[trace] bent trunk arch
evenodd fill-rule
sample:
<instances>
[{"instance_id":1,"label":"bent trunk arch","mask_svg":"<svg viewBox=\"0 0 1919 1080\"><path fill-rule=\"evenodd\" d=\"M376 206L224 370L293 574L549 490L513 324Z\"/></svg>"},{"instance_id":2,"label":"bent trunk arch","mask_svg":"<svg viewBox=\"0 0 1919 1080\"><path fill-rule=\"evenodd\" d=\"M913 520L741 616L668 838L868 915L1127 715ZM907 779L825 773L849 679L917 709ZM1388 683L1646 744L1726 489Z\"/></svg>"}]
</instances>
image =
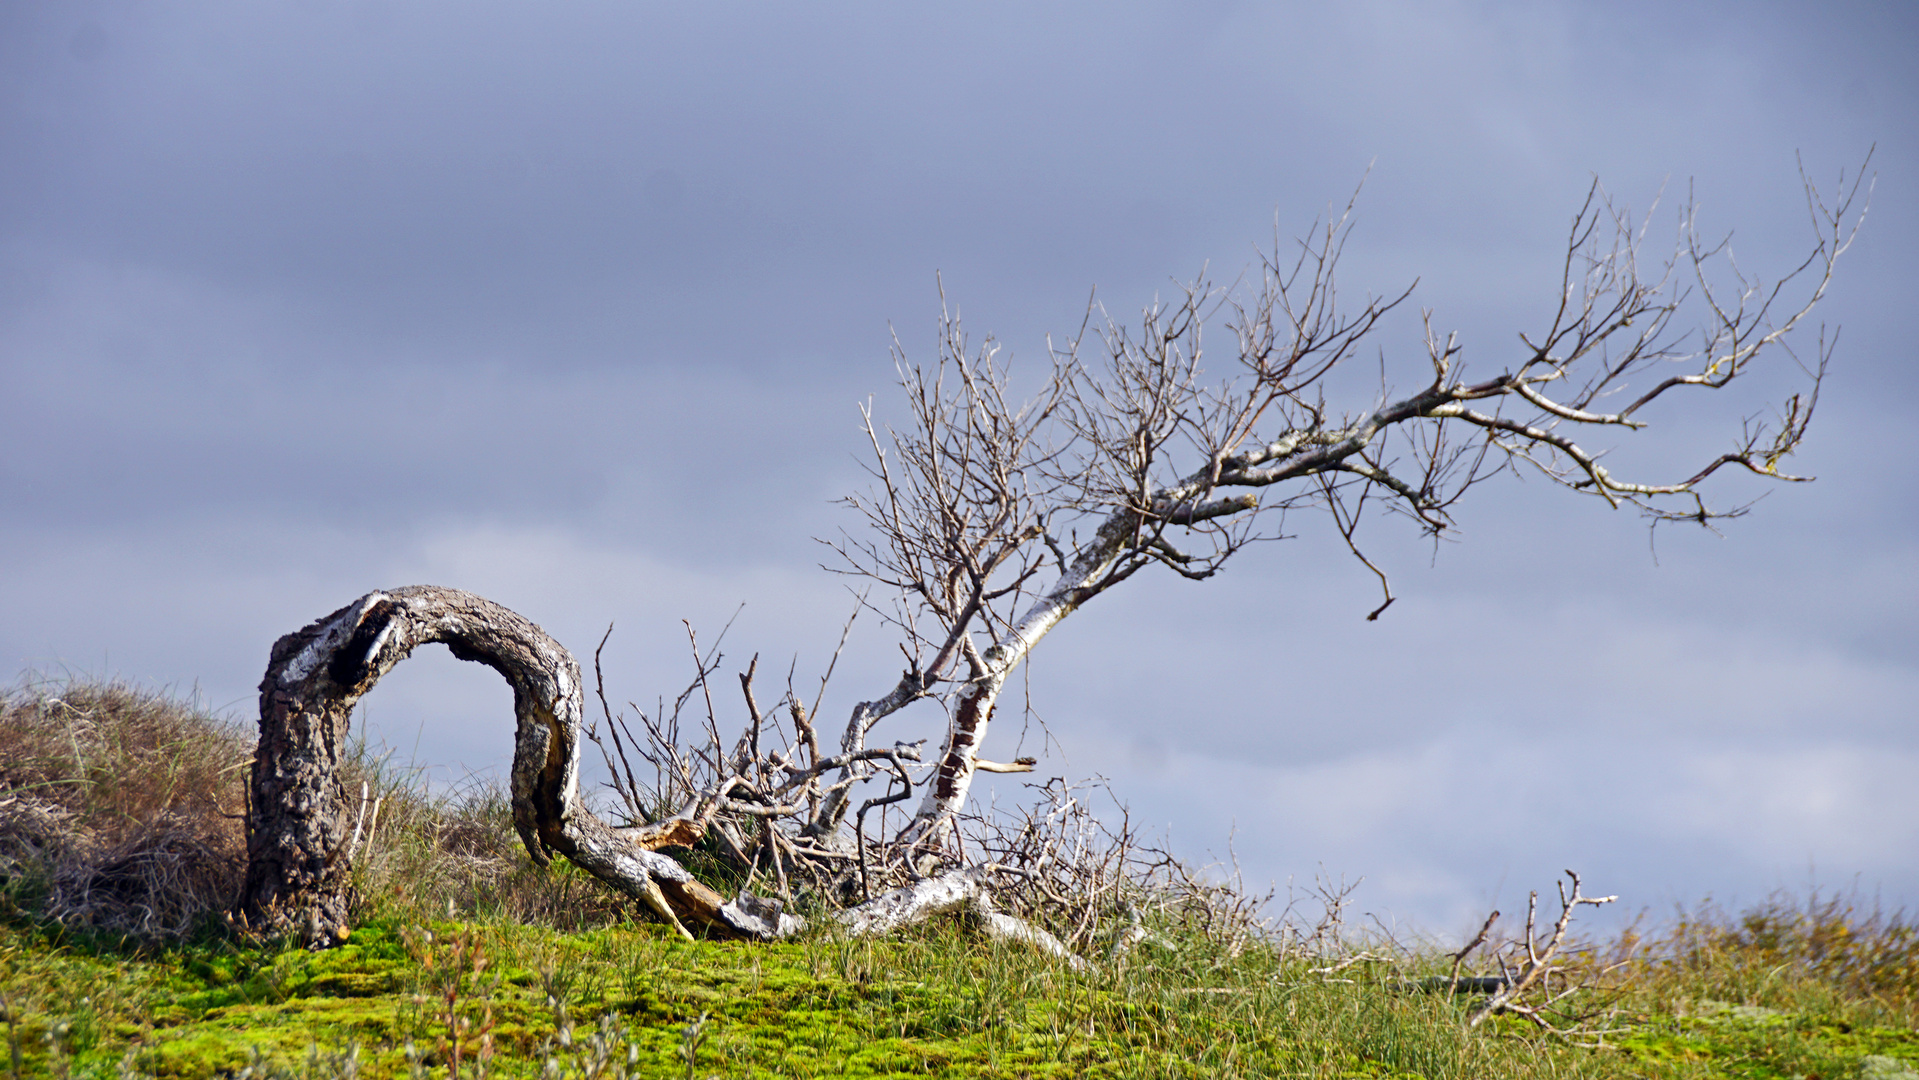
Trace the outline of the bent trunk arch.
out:
<instances>
[{"instance_id":1,"label":"bent trunk arch","mask_svg":"<svg viewBox=\"0 0 1919 1080\"><path fill-rule=\"evenodd\" d=\"M613 828L584 806L579 795L583 692L578 664L568 650L531 621L492 601L450 587L412 586L368 594L274 643L260 691L260 737L252 765L247 812L248 871L235 911L245 926L261 933L294 935L310 948L326 948L348 939L352 893L348 798L338 771L354 705L379 679L423 644L443 643L460 659L485 663L512 685L517 726L510 789L515 826L531 857L542 866L557 852L621 893L638 900L690 938L684 922L696 922L718 937L766 939L786 937L807 927L776 900L744 894L729 902L656 848L693 843L705 828L679 817L636 828ZM992 909L990 867L957 870L903 887L833 916L832 925L853 936L881 933L934 915L965 910L984 933L1041 949L1082 969L1086 965L1047 931Z\"/></svg>"},{"instance_id":2,"label":"bent trunk arch","mask_svg":"<svg viewBox=\"0 0 1919 1080\"><path fill-rule=\"evenodd\" d=\"M514 824L533 861L544 866L556 851L617 890L639 900L686 933L680 919L698 922L726 936L768 936L782 931L778 909L748 914L693 878L681 865L653 848L691 840L677 820L635 829L615 829L583 806L579 794L583 694L579 668L569 651L534 623L499 604L457 589L413 586L370 593L276 642L260 690L260 736L252 765L247 816L248 870L236 910L247 926L261 932L298 934L310 947L328 947L347 938L352 897L349 804L339 770L353 707L387 672L423 644L444 643L459 659L483 663L499 672L513 688L517 724L510 787Z\"/></svg>"}]
</instances>

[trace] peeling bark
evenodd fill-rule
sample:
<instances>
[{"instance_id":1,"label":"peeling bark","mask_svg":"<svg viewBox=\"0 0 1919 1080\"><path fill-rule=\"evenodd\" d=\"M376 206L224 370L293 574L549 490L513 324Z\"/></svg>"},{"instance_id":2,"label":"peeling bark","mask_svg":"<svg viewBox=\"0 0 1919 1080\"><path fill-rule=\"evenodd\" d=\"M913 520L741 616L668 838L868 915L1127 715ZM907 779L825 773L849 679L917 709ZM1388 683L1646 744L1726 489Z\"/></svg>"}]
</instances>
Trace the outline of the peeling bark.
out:
<instances>
[{"instance_id":1,"label":"peeling bark","mask_svg":"<svg viewBox=\"0 0 1919 1080\"><path fill-rule=\"evenodd\" d=\"M938 766L915 817L901 833L900 842L909 844L938 842L944 828L963 805L977 769L978 754L989 728L996 700L1005 680L1005 673L996 673L975 680L962 690L955 703Z\"/></svg>"}]
</instances>

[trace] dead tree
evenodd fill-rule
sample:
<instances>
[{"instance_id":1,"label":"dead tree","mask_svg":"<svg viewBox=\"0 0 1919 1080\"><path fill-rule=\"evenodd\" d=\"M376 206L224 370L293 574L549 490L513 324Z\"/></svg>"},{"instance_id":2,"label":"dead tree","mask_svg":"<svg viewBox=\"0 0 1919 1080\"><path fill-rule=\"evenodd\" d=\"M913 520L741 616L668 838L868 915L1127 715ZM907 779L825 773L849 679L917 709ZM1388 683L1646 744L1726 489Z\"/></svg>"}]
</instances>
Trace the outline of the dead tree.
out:
<instances>
[{"instance_id":1,"label":"dead tree","mask_svg":"<svg viewBox=\"0 0 1919 1080\"><path fill-rule=\"evenodd\" d=\"M579 797L581 678L572 655L532 622L488 600L453 589L418 586L372 593L276 642L260 690L260 738L253 763L247 821L249 869L238 908L253 929L297 932L311 945L334 944L348 935L350 806L338 772L353 706L385 673L423 644L443 643L460 659L484 663L503 675L514 690L517 727L510 785L514 824L531 858L542 865L557 851L616 889L642 901L676 926L682 918L744 934L760 924L734 926L726 902L655 847L688 842L685 822L617 831L584 807Z\"/></svg>"},{"instance_id":2,"label":"dead tree","mask_svg":"<svg viewBox=\"0 0 1919 1080\"><path fill-rule=\"evenodd\" d=\"M583 688L578 665L567 650L530 621L493 602L459 590L416 586L372 593L276 641L261 689L260 736L253 763L247 821L249 867L237 912L248 927L264 932L292 933L314 948L334 945L350 936L352 807L338 772L353 706L384 674L423 644L445 643L456 657L492 666L513 686L517 727L509 788L514 824L531 859L542 866L559 853L690 937L687 922L723 937L781 938L805 927L804 921L784 912L781 902L743 894L730 902L657 849L698 841L741 777L727 777L680 815L636 827L614 828L581 803L579 788ZM911 885L839 914L836 923L850 935L878 933L937 914L967 909L986 932L1067 955L1064 945L1045 931L993 909L985 887L991 871L974 869ZM801 782L846 762L830 758L799 777Z\"/></svg>"},{"instance_id":3,"label":"dead tree","mask_svg":"<svg viewBox=\"0 0 1919 1080\"><path fill-rule=\"evenodd\" d=\"M953 830L979 771L1030 771L1031 760L1000 766L980 758L1001 689L1049 631L1099 596L1151 566L1203 581L1266 531L1271 516L1318 511L1382 584L1374 619L1393 601L1387 579L1362 552L1356 534L1369 506L1397 512L1434 537L1452 528L1452 508L1468 489L1505 470L1533 469L1559 485L1660 522L1712 523L1747 511L1708 506L1701 485L1727 469L1796 482L1779 467L1804 439L1835 339L1821 331L1800 388L1766 421L1749 421L1728 451L1656 482L1614 475L1591 436L1640 429L1680 396L1724 388L1771 358L1797 361L1786 340L1820 302L1860 223L1861 180L1842 177L1836 206L1804 182L1815 237L1803 262L1771 283L1746 276L1685 208L1671 254L1642 268L1645 229L1594 186L1570 224L1558 286L1541 324L1497 373L1471 378L1457 337L1438 334L1427 312L1417 380L1404 392L1385 381L1355 408L1334 409L1330 377L1362 352L1412 290L1341 308L1334 279L1353 208L1317 227L1291 251L1272 250L1244 288L1218 290L1202 278L1126 327L1094 304L1079 335L1055 348L1034 392L1020 395L993 342L973 351L956 318L943 317L937 361L917 365L895 344L909 421L892 428L867 412L873 487L847 500L870 528L835 543L844 570L894 592L892 606L873 606L902 633L909 665L889 691L854 706L836 748L822 747L815 714L790 687L770 710L756 700L752 667L740 677L747 717L738 740L723 739L709 681L719 658L694 651L699 676L671 709L639 714L640 733L601 700L606 729L583 724L580 672L566 651L523 618L467 593L421 587L372 594L276 643L262 694L243 913L254 926L296 927L317 943L345 935L347 806L334 771L352 703L413 648L432 641L498 669L514 687L519 727L511 782L515 824L535 861L559 852L669 921L731 936L776 937L803 925L784 909L801 874L854 933L940 910L967 909L986 931L1037 942L1038 929L999 918L986 897L995 880L1021 883L1056 902L1061 846L1052 839L1010 841L975 865L934 873L954 853ZM778 899L721 898L656 848L705 839ZM580 734L601 743L631 822L617 829L585 809L578 794ZM876 725L923 698L948 711L937 757L922 764L919 743L875 739ZM866 814L919 793L918 808L901 830L869 842ZM1211 373L1202 337L1220 323L1228 334L1227 378ZM677 719L696 695L704 713L702 746L684 747ZM658 783L638 784L628 752L652 761ZM1081 908L1067 937L1087 941L1089 910Z\"/></svg>"},{"instance_id":4,"label":"dead tree","mask_svg":"<svg viewBox=\"0 0 1919 1080\"><path fill-rule=\"evenodd\" d=\"M1385 362L1372 400L1335 410L1329 376L1361 355L1411 290L1343 308L1334 276L1350 228L1351 204L1288 251L1275 248L1244 287L1219 290L1202 277L1127 327L1093 304L1079 336L1051 349L1050 371L1022 398L994 341L972 350L955 316L943 316L936 362L915 363L896 342L895 361L908 408L906 422L888 427L867 412L872 488L847 500L868 528L834 543L844 571L874 581L898 598L887 616L905 636L911 665L888 694L854 708L840 746L857 753L879 721L919 698L938 697L949 720L915 814L896 838L899 855L938 845L966 801L1001 689L1043 636L1097 597L1150 566L1202 581L1267 531L1275 514L1291 525L1317 510L1382 584L1374 619L1394 600L1386 577L1362 552L1355 533L1369 506L1396 512L1433 537L1450 530L1454 505L1468 489L1505 470L1532 470L1565 487L1659 522L1711 523L1745 514L1747 506L1710 507L1701 486L1729 468L1784 482L1807 479L1780 470L1806 434L1835 338L1821 331L1814 354L1799 360L1786 341L1820 302L1864 215L1860 177L1841 177L1835 206L1801 173L1814 237L1802 262L1772 282L1746 276L1722 241L1706 240L1690 204L1680 212L1676 243L1664 259L1642 262L1646 229L1594 184L1568 229L1560 278L1538 328L1521 334L1518 354L1486 375L1469 376L1463 348L1425 313L1421 362L1410 391L1393 388ZM1765 361L1797 363L1805 381L1768 420L1748 422L1727 451L1654 481L1614 474L1590 439L1644 428L1681 396L1725 388ZM841 826L851 795L847 784L808 829L829 836ZM1223 364L1203 351L1205 330L1222 323L1228 340ZM857 761L841 771L842 782L874 773Z\"/></svg>"}]
</instances>

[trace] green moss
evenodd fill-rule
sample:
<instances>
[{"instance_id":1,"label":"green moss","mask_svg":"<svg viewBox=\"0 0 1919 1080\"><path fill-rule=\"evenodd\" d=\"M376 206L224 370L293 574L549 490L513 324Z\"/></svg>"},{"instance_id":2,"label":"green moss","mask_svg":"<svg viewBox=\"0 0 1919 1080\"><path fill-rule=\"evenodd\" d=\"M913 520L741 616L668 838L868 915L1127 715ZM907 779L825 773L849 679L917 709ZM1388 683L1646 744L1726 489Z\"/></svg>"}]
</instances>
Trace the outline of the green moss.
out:
<instances>
[{"instance_id":1,"label":"green moss","mask_svg":"<svg viewBox=\"0 0 1919 1080\"><path fill-rule=\"evenodd\" d=\"M335 1075L349 1046L368 1080L410 1074L408 1047L430 1075L446 1076L457 1036L464 1063L489 1052L492 1076L536 1076L549 1053L576 1076L600 1046L639 1076L682 1076L731 1076L1213 1077L1217 1076L1412 1077L1855 1077L1865 1060L1919 1062L1919 1037L1910 1029L1774 1008L1725 1005L1619 1013L1601 1049L1543 1037L1510 1017L1468 1032L1462 1002L1393 991L1391 981L1336 983L1256 950L1231 961L1182 955L1081 977L1032 954L986 946L950 929L926 930L887 942L685 943L647 927L615 927L574 934L511 925L410 928L376 921L330 953L287 951L215 940L144 952L56 943L33 931L0 931L0 988L10 1007L9 1045L21 1048L22 1077L117 1075L127 1052L137 1073L198 1080L263 1069L314 1077Z\"/></svg>"},{"instance_id":2,"label":"green moss","mask_svg":"<svg viewBox=\"0 0 1919 1080\"><path fill-rule=\"evenodd\" d=\"M1867 1056L1919 1062L1919 1033L1897 1028L1859 1028L1848 1024L1748 1007L1728 1006L1704 1016L1647 1020L1612 1043L1621 1053L1635 1060L1671 1067L1686 1066L1692 1071L1673 1075L1727 1076L1744 1078L1845 1077L1857 1074Z\"/></svg>"}]
</instances>

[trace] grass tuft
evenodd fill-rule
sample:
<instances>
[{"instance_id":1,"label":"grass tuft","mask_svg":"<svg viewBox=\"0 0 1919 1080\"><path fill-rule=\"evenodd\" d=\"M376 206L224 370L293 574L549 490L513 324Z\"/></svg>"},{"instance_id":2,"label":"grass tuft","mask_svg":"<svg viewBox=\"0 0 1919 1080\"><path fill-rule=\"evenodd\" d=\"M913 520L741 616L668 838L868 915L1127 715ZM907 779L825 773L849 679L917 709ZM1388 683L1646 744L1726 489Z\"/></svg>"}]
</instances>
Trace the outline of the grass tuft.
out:
<instances>
[{"instance_id":1,"label":"grass tuft","mask_svg":"<svg viewBox=\"0 0 1919 1080\"><path fill-rule=\"evenodd\" d=\"M117 681L70 680L59 682L27 677L0 696L0 884L11 903L69 928L145 938L179 936L200 928L210 914L223 911L245 873L244 774L252 755L252 736L200 706Z\"/></svg>"}]
</instances>

